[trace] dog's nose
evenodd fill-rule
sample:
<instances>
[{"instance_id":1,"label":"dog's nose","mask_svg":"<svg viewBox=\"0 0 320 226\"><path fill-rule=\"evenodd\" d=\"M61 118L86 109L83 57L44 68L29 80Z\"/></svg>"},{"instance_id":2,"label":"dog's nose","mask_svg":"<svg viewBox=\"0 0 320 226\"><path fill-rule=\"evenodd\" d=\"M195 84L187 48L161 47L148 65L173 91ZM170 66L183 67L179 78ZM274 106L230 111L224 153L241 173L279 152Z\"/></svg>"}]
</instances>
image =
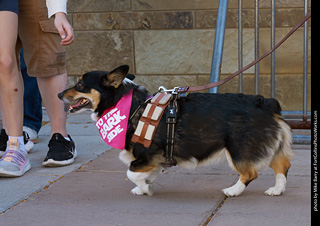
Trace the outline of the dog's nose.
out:
<instances>
[{"instance_id":1,"label":"dog's nose","mask_svg":"<svg viewBox=\"0 0 320 226\"><path fill-rule=\"evenodd\" d=\"M58 94L58 98L61 99L63 98L64 92L62 92Z\"/></svg>"}]
</instances>

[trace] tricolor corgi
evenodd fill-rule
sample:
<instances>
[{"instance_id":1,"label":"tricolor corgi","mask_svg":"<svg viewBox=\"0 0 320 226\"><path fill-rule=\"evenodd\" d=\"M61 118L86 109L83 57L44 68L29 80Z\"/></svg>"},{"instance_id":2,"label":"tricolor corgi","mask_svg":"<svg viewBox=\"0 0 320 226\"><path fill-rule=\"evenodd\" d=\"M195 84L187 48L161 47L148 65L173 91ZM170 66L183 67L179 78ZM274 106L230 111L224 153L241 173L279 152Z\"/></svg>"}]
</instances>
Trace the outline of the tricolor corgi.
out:
<instances>
[{"instance_id":1,"label":"tricolor corgi","mask_svg":"<svg viewBox=\"0 0 320 226\"><path fill-rule=\"evenodd\" d=\"M276 196L281 194L285 191L288 171L291 165L290 161L293 155L291 129L281 115L281 108L277 100L270 98L265 98L259 95L192 93L177 100L178 114L175 130L175 137L173 158L178 166L189 168L194 168L211 164L222 159L226 159L232 169L240 175L238 182L232 186L221 190L228 196L237 196L241 194L251 181L258 177L258 171L269 166L275 171L276 184L265 191L266 195ZM103 71L94 71L84 74L76 85L58 94L58 97L69 105L69 109L72 113L87 109L93 110L94 120L99 119L105 110L117 104L123 96L132 91L132 100L126 136L125 150L120 153L119 157L128 166L127 177L137 186L130 191L136 195L153 195L152 185L162 168L167 166L165 155L166 143L166 122L165 117L162 118L156 131L150 147L146 149L142 144L130 142L142 114L146 106L146 100L150 95L146 89L127 78L129 66L123 65L109 72Z\"/></svg>"}]
</instances>

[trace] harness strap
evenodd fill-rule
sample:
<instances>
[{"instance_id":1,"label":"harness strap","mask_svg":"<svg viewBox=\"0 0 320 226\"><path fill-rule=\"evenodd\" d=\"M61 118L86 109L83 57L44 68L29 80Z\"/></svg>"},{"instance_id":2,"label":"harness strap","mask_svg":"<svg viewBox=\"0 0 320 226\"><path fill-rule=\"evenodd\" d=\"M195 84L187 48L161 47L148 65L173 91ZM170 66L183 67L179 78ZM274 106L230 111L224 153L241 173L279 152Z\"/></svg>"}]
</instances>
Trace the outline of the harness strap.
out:
<instances>
[{"instance_id":1,"label":"harness strap","mask_svg":"<svg viewBox=\"0 0 320 226\"><path fill-rule=\"evenodd\" d=\"M177 122L177 103L176 101L178 97L177 93L168 94L164 93L159 93L153 97L151 101L146 107L140 119L135 132L134 133L131 140L134 143L139 143L144 145L144 147L149 148L152 142L155 133L162 117L166 110L166 122L167 126L166 141L166 149L165 156L167 161L166 165L171 166L176 165L176 160L173 158L175 133L175 126Z\"/></svg>"},{"instance_id":2,"label":"harness strap","mask_svg":"<svg viewBox=\"0 0 320 226\"><path fill-rule=\"evenodd\" d=\"M176 165L176 161L173 157L174 148L175 128L175 126L177 122L177 110L178 112L177 106L176 99L177 101L178 94L173 94L173 96L167 108L166 115L167 130L166 141L166 160L168 165L172 166Z\"/></svg>"},{"instance_id":3,"label":"harness strap","mask_svg":"<svg viewBox=\"0 0 320 226\"><path fill-rule=\"evenodd\" d=\"M171 94L159 93L153 98L152 97L151 103L149 103L143 113L143 114L140 119L136 130L131 140L134 143L140 143L144 145L144 147L149 148L152 142L153 138L154 135L159 124L166 107L169 103L170 98L171 100Z\"/></svg>"},{"instance_id":4,"label":"harness strap","mask_svg":"<svg viewBox=\"0 0 320 226\"><path fill-rule=\"evenodd\" d=\"M154 113L155 110L162 97L166 94L162 93L155 101L155 103L151 105L151 106L148 113L146 118L144 122L145 122L142 129L139 139L139 142L142 143L143 143L146 134L149 126L151 122L151 118Z\"/></svg>"}]
</instances>

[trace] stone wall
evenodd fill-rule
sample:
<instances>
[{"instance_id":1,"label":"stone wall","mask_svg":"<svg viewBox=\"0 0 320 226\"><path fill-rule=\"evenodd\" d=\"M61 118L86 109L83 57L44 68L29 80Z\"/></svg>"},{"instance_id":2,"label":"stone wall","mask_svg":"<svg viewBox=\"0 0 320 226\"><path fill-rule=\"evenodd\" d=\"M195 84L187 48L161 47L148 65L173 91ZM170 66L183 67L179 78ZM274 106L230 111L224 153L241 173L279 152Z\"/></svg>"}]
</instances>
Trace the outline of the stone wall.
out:
<instances>
[{"instance_id":1,"label":"stone wall","mask_svg":"<svg viewBox=\"0 0 320 226\"><path fill-rule=\"evenodd\" d=\"M67 49L68 69L70 84L75 83L82 74L91 70L110 70L119 65L124 64L130 65L130 71L136 75L135 82L143 85L151 92L155 92L161 84L169 88L176 86L192 86L204 84L209 82L218 6L219 0L74 0L68 0L68 16L73 25L75 33L75 42ZM299 29L276 53L276 97L281 103L284 110L302 110L303 41L303 29ZM238 70L238 55L237 50L238 28L238 0L229 0L228 16L223 59L221 71L221 79ZM276 43L304 16L303 0L276 0ZM254 0L245 0L243 6L243 18L244 66L254 60ZM271 0L260 0L260 56L268 51L270 48ZM270 96L270 57L260 63L260 93L266 97ZM254 69L251 68L244 75L244 93L254 94ZM238 79L236 78L219 88L219 92L238 92ZM311 50L309 41L309 74L311 71ZM311 76L309 76L309 107L310 105L310 90ZM309 26L309 39L311 39L311 26Z\"/></svg>"}]
</instances>

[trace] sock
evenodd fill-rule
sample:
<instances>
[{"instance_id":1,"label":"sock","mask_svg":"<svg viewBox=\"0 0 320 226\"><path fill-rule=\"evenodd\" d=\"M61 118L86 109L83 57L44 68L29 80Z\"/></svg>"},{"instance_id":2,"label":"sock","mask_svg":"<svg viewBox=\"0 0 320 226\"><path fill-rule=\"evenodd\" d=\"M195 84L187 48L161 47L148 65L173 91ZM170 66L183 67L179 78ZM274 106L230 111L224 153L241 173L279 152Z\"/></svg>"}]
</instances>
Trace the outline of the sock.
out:
<instances>
[{"instance_id":1,"label":"sock","mask_svg":"<svg viewBox=\"0 0 320 226\"><path fill-rule=\"evenodd\" d=\"M24 153L27 153L25 149L24 141L24 137L22 136L17 137L9 136L8 140L9 139L10 140L12 138L18 139L18 141L20 144L20 151Z\"/></svg>"},{"instance_id":2,"label":"sock","mask_svg":"<svg viewBox=\"0 0 320 226\"><path fill-rule=\"evenodd\" d=\"M65 140L70 141L71 141L69 137L64 137Z\"/></svg>"}]
</instances>

